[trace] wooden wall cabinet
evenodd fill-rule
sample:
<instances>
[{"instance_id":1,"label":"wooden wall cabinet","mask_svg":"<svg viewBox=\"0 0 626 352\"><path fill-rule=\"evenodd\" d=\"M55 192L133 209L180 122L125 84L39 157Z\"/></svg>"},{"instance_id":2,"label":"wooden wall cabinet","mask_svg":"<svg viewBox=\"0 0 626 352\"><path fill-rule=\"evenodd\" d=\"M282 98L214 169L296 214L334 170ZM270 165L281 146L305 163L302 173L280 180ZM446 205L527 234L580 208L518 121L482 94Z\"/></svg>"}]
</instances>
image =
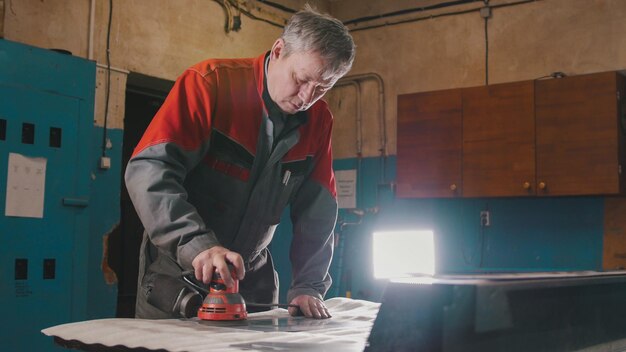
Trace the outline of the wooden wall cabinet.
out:
<instances>
[{"instance_id":1,"label":"wooden wall cabinet","mask_svg":"<svg viewBox=\"0 0 626 352\"><path fill-rule=\"evenodd\" d=\"M462 176L461 171L462 149L462 100L461 89L402 95L398 96L397 163L397 195L404 197L439 197L444 198L457 196L462 194Z\"/></svg>"},{"instance_id":2,"label":"wooden wall cabinet","mask_svg":"<svg viewBox=\"0 0 626 352\"><path fill-rule=\"evenodd\" d=\"M463 195L467 197L525 196L531 195L535 180L535 153L534 90L533 81L529 81L468 88L463 90Z\"/></svg>"},{"instance_id":3,"label":"wooden wall cabinet","mask_svg":"<svg viewBox=\"0 0 626 352\"><path fill-rule=\"evenodd\" d=\"M615 71L547 80L529 81L433 92L399 95L398 100L398 115L397 196L402 197L493 197L516 196L611 195L626 193L626 179L622 170L626 161L626 90L624 77Z\"/></svg>"},{"instance_id":4,"label":"wooden wall cabinet","mask_svg":"<svg viewBox=\"0 0 626 352\"><path fill-rule=\"evenodd\" d=\"M602 73L568 77L550 80L541 80L536 82L536 117L537 173L538 195L606 195L623 193L625 184L623 172L619 170L624 162L624 139L626 131L624 127L624 77L615 72Z\"/></svg>"}]
</instances>

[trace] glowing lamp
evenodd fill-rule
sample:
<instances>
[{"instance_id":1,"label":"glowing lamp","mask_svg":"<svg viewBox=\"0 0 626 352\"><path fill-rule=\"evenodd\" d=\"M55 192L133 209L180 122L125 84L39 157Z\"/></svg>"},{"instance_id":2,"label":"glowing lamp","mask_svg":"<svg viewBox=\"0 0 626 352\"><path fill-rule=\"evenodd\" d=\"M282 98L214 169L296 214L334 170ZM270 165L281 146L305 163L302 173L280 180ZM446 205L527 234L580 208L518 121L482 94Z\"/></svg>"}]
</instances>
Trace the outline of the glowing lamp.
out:
<instances>
[{"instance_id":1,"label":"glowing lamp","mask_svg":"<svg viewBox=\"0 0 626 352\"><path fill-rule=\"evenodd\" d=\"M432 230L410 230L406 231L382 231L373 233L373 251L374 277L378 279L385 279L405 277L420 275L434 275L435 271L435 259L434 234Z\"/></svg>"}]
</instances>

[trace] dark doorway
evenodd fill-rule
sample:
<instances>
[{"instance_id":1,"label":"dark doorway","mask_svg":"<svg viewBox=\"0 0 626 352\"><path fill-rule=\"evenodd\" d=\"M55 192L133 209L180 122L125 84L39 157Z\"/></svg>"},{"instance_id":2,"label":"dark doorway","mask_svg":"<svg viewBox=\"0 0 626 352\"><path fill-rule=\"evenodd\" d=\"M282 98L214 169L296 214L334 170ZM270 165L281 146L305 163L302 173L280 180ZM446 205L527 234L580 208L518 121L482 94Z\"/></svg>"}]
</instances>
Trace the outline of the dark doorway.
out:
<instances>
[{"instance_id":1,"label":"dark doorway","mask_svg":"<svg viewBox=\"0 0 626 352\"><path fill-rule=\"evenodd\" d=\"M164 101L167 94L173 86L173 82L143 75L134 73L130 73L127 81L122 159L121 192L121 213L119 231L112 232L109 242L109 263L116 273L118 278L118 286L117 317L134 317L137 288L139 253L143 232L143 227L136 213L123 180L126 167L134 149L154 116Z\"/></svg>"}]
</instances>

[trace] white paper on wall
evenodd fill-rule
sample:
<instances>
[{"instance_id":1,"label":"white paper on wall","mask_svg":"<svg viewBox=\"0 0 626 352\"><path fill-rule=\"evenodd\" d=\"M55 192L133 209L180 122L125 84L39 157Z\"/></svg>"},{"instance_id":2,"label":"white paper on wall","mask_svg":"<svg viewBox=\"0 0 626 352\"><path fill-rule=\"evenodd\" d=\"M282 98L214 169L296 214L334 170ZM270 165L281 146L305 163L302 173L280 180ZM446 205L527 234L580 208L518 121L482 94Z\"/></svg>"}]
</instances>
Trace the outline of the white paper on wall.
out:
<instances>
[{"instance_id":1,"label":"white paper on wall","mask_svg":"<svg viewBox=\"0 0 626 352\"><path fill-rule=\"evenodd\" d=\"M344 209L351 209L356 208L356 190L357 174L355 169L350 170L343 170L335 171L335 175L337 188L337 196L338 204L339 208Z\"/></svg>"},{"instance_id":2,"label":"white paper on wall","mask_svg":"<svg viewBox=\"0 0 626 352\"><path fill-rule=\"evenodd\" d=\"M26 217L37 218L43 218L46 168L47 158L28 157L15 153L9 153L5 213L6 216Z\"/></svg>"}]
</instances>

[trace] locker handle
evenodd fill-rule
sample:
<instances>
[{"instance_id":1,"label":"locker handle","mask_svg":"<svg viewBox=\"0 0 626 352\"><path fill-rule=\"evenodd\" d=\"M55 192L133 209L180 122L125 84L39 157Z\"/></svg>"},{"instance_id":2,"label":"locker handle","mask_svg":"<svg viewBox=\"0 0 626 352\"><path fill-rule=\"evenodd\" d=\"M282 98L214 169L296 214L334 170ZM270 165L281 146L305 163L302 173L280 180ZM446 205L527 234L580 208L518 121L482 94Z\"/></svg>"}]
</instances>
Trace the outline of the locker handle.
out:
<instances>
[{"instance_id":1,"label":"locker handle","mask_svg":"<svg viewBox=\"0 0 626 352\"><path fill-rule=\"evenodd\" d=\"M65 197L61 200L64 206L83 207L87 207L89 203L89 199L79 198L73 198Z\"/></svg>"}]
</instances>

